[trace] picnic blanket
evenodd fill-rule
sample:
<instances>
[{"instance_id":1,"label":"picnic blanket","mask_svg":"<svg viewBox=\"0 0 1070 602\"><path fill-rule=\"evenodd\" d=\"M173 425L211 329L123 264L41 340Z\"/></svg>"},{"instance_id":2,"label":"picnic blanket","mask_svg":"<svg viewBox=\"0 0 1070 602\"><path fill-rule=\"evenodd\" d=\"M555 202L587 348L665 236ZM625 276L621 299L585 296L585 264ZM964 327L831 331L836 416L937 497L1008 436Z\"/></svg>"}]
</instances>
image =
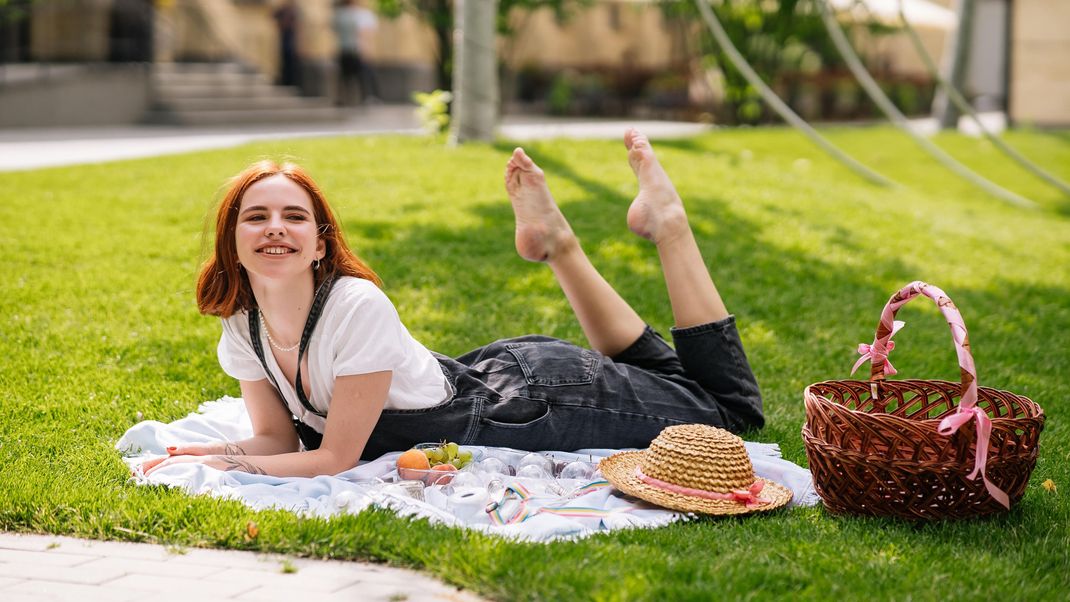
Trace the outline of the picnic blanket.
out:
<instances>
[{"instance_id":1,"label":"picnic blanket","mask_svg":"<svg viewBox=\"0 0 1070 602\"><path fill-rule=\"evenodd\" d=\"M591 480L525 478L501 475L490 489L499 488L499 507L491 513L485 509L492 496L487 487L431 486L423 490L423 500L412 498L397 485L395 462L402 449L336 475L310 478L285 478L214 469L201 464L186 463L169 466L145 476L138 468L147 459L164 455L167 446L224 440L235 441L250 437L253 431L242 399L228 397L201 404L197 412L171 423L144 421L130 428L115 445L132 471L132 481L140 485L163 485L180 488L193 495L208 495L237 500L254 509L285 509L304 516L329 517L345 513L358 513L372 506L389 509L400 515L526 541L545 541L581 537L622 528L657 527L695 516L667 510L621 494L597 475ZM778 445L746 442L746 447L757 474L790 487L795 494L790 506L806 506L818 503L809 471L781 458ZM553 451L554 461L597 461L620 450L588 449L571 452ZM513 449L465 446L478 454L527 454Z\"/></svg>"}]
</instances>

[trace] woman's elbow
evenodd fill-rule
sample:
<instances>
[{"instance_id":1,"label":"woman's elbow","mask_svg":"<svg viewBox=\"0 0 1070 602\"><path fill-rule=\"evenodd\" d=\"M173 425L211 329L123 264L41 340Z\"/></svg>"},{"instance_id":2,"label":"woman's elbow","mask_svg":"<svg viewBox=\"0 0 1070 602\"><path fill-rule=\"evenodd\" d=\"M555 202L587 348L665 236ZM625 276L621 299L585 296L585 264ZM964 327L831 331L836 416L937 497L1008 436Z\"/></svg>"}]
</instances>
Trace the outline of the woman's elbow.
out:
<instances>
[{"instance_id":1,"label":"woman's elbow","mask_svg":"<svg viewBox=\"0 0 1070 602\"><path fill-rule=\"evenodd\" d=\"M352 469L358 465L359 461L359 455L353 456L350 454L341 454L326 448L322 448L308 453L318 454L317 463L317 473L321 475L335 475Z\"/></svg>"}]
</instances>

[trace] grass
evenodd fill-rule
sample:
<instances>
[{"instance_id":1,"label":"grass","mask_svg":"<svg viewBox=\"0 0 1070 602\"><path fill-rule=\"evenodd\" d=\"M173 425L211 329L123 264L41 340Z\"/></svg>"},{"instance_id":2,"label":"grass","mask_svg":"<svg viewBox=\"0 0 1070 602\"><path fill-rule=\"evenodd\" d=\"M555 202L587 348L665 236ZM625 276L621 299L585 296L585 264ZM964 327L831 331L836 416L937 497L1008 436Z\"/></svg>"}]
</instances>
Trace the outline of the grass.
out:
<instances>
[{"instance_id":1,"label":"grass","mask_svg":"<svg viewBox=\"0 0 1070 602\"><path fill-rule=\"evenodd\" d=\"M328 521L298 518L285 512L254 512L239 504L129 484L113 442L140 418L167 421L182 417L203 401L239 391L215 363L219 323L198 315L192 297L205 221L222 180L259 156L295 156L309 168L336 204L352 245L378 270L409 329L432 349L454 355L497 338L538 332L582 342L582 335L548 269L519 261L512 249L512 219L499 178L511 144L445 149L424 139L385 137L296 140L162 158L0 175L0 241L5 259L0 297L0 529L100 538L267 551L344 559L370 559L419 568L488 597L503 600L692 600L788 597L803 599L1051 599L1070 585L1070 433L1062 419L1070 404L1070 203L1005 160L986 143L956 136L940 136L937 143L994 180L1039 201L1039 210L1013 208L967 186L935 165L897 133L882 129L829 130L835 142L910 187L891 191L870 186L822 156L790 130L758 129L720 132L657 145L686 202L705 257L740 328L765 398L769 426L747 438L780 443L787 458L804 465L802 388L813 381L847 377L857 343L871 341L880 309L894 289L916 278L940 285L956 300L970 329L981 384L1017 392L1039 401L1048 415L1039 461L1024 499L1011 513L994 519L928 524L831 516L819 507L745 519L700 520L655 530L616 533L573 543L529 545L398 519L381 510ZM618 143L554 141L527 147L549 172L550 184L596 265L648 321L666 333L672 316L652 248L626 231L623 215L635 186ZM909 325L898 337L894 361L902 376L957 379L953 345L935 307L920 299L900 312ZM1008 136L1023 152L1070 179L1070 134L1022 131ZM255 539L246 530L251 520L260 528ZM1056 493L1040 486L1051 478Z\"/></svg>"}]
</instances>

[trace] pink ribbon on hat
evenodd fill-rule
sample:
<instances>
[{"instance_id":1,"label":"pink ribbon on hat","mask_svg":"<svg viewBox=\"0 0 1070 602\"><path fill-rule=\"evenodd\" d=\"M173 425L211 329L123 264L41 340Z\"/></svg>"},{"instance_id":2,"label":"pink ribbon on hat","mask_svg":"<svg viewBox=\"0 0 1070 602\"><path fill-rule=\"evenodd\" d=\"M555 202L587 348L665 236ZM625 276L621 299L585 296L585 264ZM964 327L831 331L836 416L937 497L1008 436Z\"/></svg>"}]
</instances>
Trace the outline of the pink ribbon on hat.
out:
<instances>
[{"instance_id":1,"label":"pink ribbon on hat","mask_svg":"<svg viewBox=\"0 0 1070 602\"><path fill-rule=\"evenodd\" d=\"M724 493L697 489L685 487L657 479L644 474L639 466L636 466L635 475L641 481L656 488L683 495L721 501L733 501L746 504L747 508L759 507L772 501L758 496L766 484L758 478L748 489L739 489Z\"/></svg>"},{"instance_id":2,"label":"pink ribbon on hat","mask_svg":"<svg viewBox=\"0 0 1070 602\"><path fill-rule=\"evenodd\" d=\"M884 373L888 375L898 374L896 370L888 358L888 354L895 348L895 343L889 339L886 345L882 345L880 340L875 338L873 344L859 344L857 350L861 357L857 360L852 369L851 376L867 361L871 361L874 365L883 361L884 367ZM905 326L905 322L896 320L893 324L892 336Z\"/></svg>"}]
</instances>

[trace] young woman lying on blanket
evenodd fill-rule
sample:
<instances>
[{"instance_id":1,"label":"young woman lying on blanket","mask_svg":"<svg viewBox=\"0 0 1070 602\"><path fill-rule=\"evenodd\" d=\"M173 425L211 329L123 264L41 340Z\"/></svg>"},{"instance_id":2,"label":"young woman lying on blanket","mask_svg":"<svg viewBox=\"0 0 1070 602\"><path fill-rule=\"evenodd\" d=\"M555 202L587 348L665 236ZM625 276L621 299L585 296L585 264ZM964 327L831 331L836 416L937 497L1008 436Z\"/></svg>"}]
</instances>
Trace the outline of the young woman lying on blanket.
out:
<instances>
[{"instance_id":1,"label":"young woman lying on blanket","mask_svg":"<svg viewBox=\"0 0 1070 602\"><path fill-rule=\"evenodd\" d=\"M389 451L409 449L416 442L442 440L531 450L644 447L667 425L702 422L736 431L763 426L762 401L735 325L706 269L680 199L646 137L631 129L625 136L628 160L638 179L639 193L626 213L629 229L656 244L673 311L675 350L652 330L593 267L552 197L540 168L518 147L505 168L505 186L516 216L516 248L523 259L549 264L594 350L539 335L497 341L455 359L430 352L409 334L372 270L347 247L338 223L319 188L299 166L261 161L236 176L218 209L214 255L205 263L196 289L200 311L223 319L218 354L223 370L238 379L255 435L247 440L169 448L169 457L144 464L148 473L179 462L201 462L220 469L284 476L333 475Z\"/></svg>"}]
</instances>

